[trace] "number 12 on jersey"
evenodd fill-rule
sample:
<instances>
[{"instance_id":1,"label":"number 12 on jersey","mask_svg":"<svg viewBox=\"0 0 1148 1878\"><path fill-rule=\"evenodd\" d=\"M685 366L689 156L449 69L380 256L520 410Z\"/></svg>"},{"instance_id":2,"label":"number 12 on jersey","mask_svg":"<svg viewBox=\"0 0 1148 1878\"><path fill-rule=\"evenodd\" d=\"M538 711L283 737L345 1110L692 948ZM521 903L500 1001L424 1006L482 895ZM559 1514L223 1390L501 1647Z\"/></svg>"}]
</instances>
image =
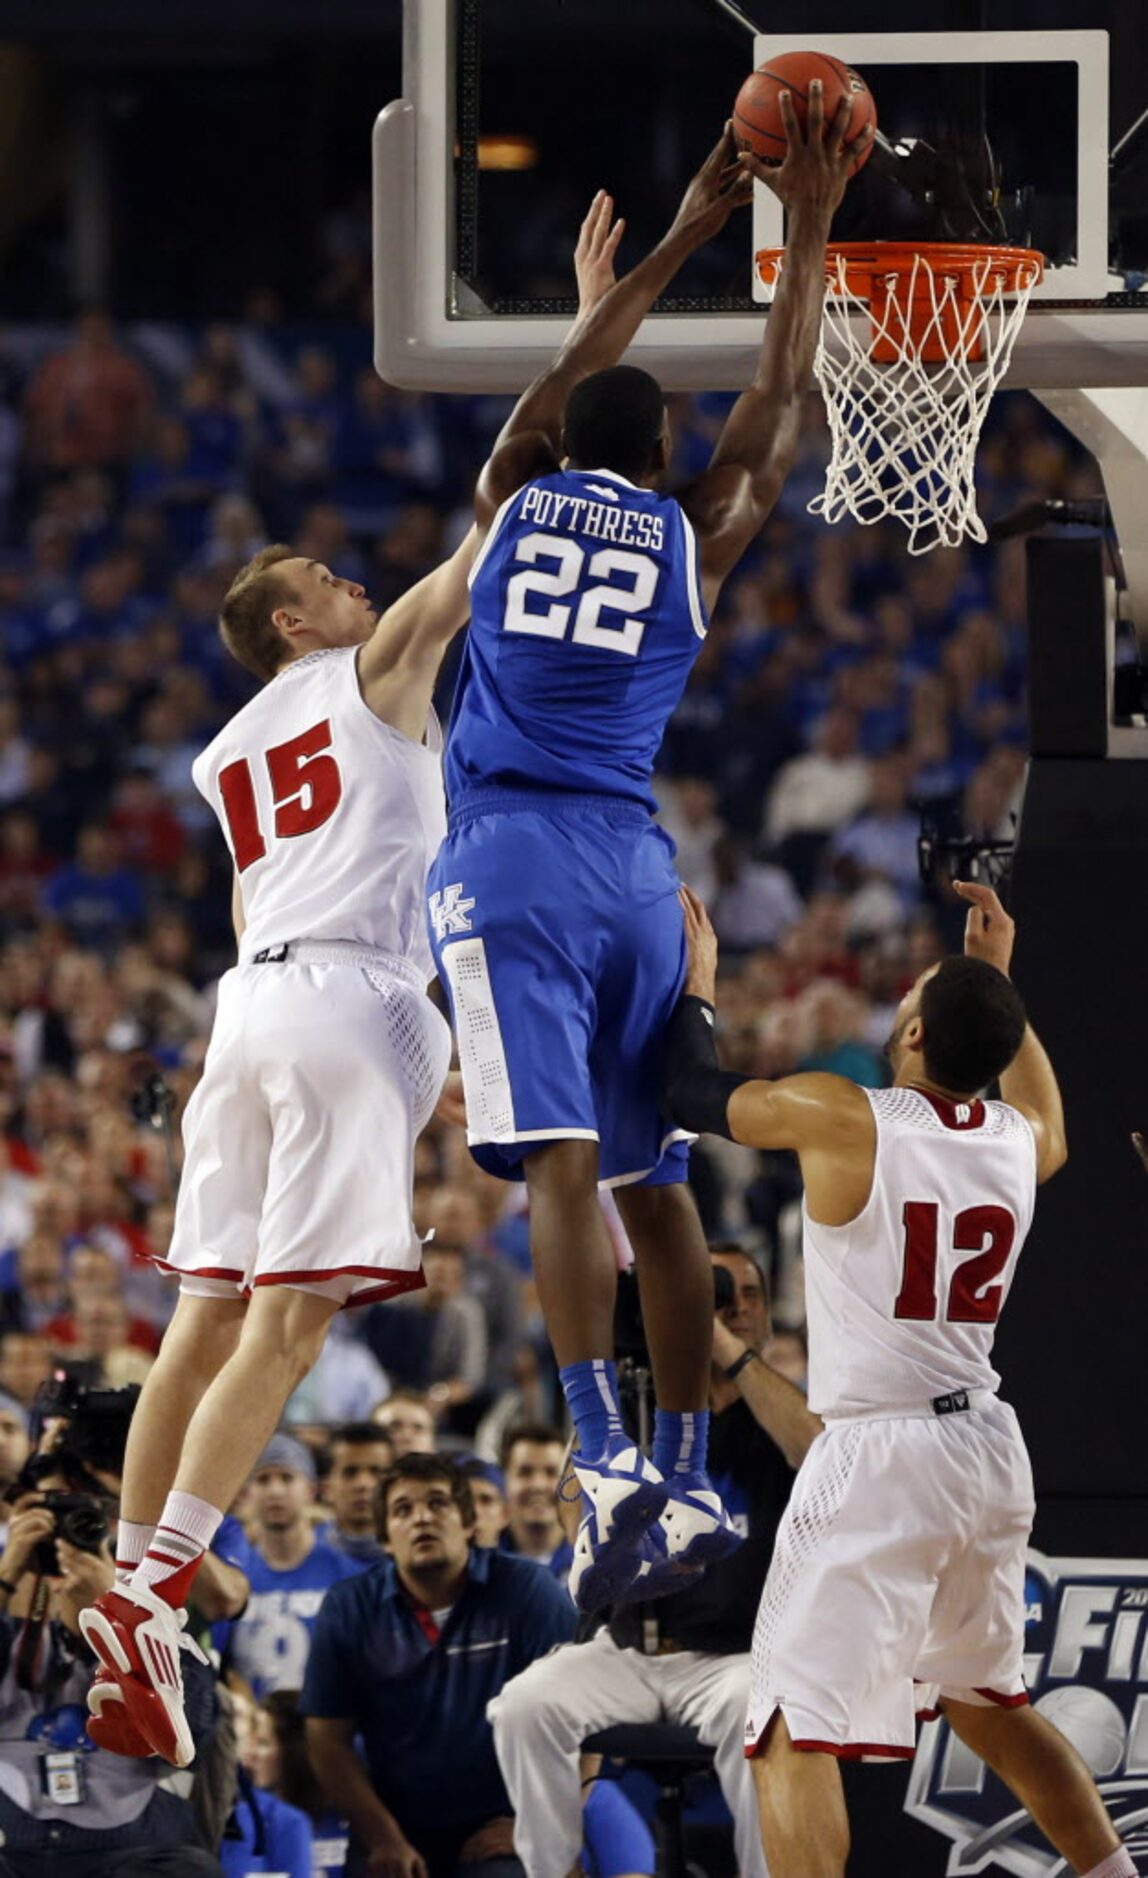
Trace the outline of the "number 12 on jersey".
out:
<instances>
[{"instance_id":1,"label":"number 12 on jersey","mask_svg":"<svg viewBox=\"0 0 1148 1878\"><path fill-rule=\"evenodd\" d=\"M1016 1237L1016 1221L1011 1213L1001 1205L987 1204L964 1209L953 1219L953 1250L974 1254L957 1265L950 1282L944 1321L991 1324L998 1320L1003 1297L1003 1286L992 1282L1000 1276L1008 1261ZM894 1315L901 1320L936 1321L938 1314L937 1270L939 1249L939 1206L934 1202L907 1201L903 1211L905 1237L901 1287L894 1308Z\"/></svg>"},{"instance_id":2,"label":"number 12 on jersey","mask_svg":"<svg viewBox=\"0 0 1148 1878\"><path fill-rule=\"evenodd\" d=\"M274 808L273 829L277 838L292 838L311 833L329 820L342 797L342 779L335 757L327 753L333 739L329 720L323 720L292 740L265 751L264 756L271 785ZM219 773L218 783L232 844L236 870L241 873L268 852L261 825L251 765L246 758L238 758Z\"/></svg>"}]
</instances>

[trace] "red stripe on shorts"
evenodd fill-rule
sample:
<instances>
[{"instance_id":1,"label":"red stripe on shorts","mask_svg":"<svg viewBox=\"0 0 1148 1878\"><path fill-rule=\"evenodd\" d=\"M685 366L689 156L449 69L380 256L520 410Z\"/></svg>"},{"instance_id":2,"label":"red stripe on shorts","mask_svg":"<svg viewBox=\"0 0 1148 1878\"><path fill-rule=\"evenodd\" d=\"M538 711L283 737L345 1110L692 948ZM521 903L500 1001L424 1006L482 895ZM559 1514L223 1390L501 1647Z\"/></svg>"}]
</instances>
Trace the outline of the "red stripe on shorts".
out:
<instances>
[{"instance_id":1,"label":"red stripe on shorts","mask_svg":"<svg viewBox=\"0 0 1148 1878\"><path fill-rule=\"evenodd\" d=\"M914 1757L916 1747L903 1747L880 1744L848 1743L844 1744L813 1740L796 1739L791 1744L796 1751L827 1753L838 1759L857 1760L867 1756L896 1759L910 1759Z\"/></svg>"},{"instance_id":2,"label":"red stripe on shorts","mask_svg":"<svg viewBox=\"0 0 1148 1878\"><path fill-rule=\"evenodd\" d=\"M353 1265L343 1267L314 1270L307 1269L259 1274L254 1278L254 1286L307 1283L320 1284L350 1275L375 1278L383 1281L352 1294L343 1308L384 1300L414 1289L425 1288L426 1278L421 1268L415 1271Z\"/></svg>"},{"instance_id":3,"label":"red stripe on shorts","mask_svg":"<svg viewBox=\"0 0 1148 1878\"><path fill-rule=\"evenodd\" d=\"M1011 1695L1005 1695L988 1688L975 1688L973 1692L998 1706L1009 1709L1028 1705L1030 1700L1027 1692Z\"/></svg>"},{"instance_id":4,"label":"red stripe on shorts","mask_svg":"<svg viewBox=\"0 0 1148 1878\"><path fill-rule=\"evenodd\" d=\"M913 1759L916 1747L900 1747L881 1744L848 1743L844 1744L811 1739L793 1739L790 1744L793 1749L802 1752L822 1752L843 1760L857 1760L867 1757L898 1759ZM765 1746L763 1739L744 1748L745 1759L755 1759Z\"/></svg>"},{"instance_id":5,"label":"red stripe on shorts","mask_svg":"<svg viewBox=\"0 0 1148 1878\"><path fill-rule=\"evenodd\" d=\"M186 1276L238 1282L245 1278L242 1270L219 1267L188 1268L175 1265L157 1255L153 1255L151 1261L163 1270L179 1276Z\"/></svg>"}]
</instances>

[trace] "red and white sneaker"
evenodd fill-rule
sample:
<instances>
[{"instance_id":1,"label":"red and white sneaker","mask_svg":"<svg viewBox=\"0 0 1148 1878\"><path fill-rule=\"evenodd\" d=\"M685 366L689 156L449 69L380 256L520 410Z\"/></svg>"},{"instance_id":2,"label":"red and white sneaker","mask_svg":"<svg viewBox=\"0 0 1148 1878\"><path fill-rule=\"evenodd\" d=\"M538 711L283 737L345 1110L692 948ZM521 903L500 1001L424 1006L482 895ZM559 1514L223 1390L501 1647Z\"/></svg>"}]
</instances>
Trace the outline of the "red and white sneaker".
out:
<instances>
[{"instance_id":1,"label":"red and white sneaker","mask_svg":"<svg viewBox=\"0 0 1148 1878\"><path fill-rule=\"evenodd\" d=\"M154 1754L150 1744L130 1720L119 1683L109 1670L100 1667L88 1692L89 1717L86 1730L89 1738L96 1746L121 1756L133 1758L150 1758Z\"/></svg>"},{"instance_id":2,"label":"red and white sneaker","mask_svg":"<svg viewBox=\"0 0 1148 1878\"><path fill-rule=\"evenodd\" d=\"M186 1612L176 1612L147 1586L121 1585L105 1594L79 1616L80 1629L91 1650L121 1688L127 1720L154 1752L178 1768L190 1765L196 1751L184 1711L181 1648L194 1647L184 1633Z\"/></svg>"}]
</instances>

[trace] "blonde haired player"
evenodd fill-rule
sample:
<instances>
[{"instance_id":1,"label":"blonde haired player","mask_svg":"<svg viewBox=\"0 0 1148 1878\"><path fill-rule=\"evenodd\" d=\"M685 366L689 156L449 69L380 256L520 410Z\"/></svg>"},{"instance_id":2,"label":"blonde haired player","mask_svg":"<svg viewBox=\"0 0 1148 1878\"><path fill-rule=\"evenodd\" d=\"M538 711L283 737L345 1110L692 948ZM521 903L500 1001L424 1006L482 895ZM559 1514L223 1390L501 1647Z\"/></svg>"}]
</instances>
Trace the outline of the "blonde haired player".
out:
<instances>
[{"instance_id":1,"label":"blonde haired player","mask_svg":"<svg viewBox=\"0 0 1148 1878\"><path fill-rule=\"evenodd\" d=\"M712 1032L717 939L699 901L685 895L690 972L669 1033L669 1107L678 1124L757 1147L796 1149L805 1183L805 1260L810 1340L810 1407L826 1422L800 1471L778 1539L755 1630L746 1752L753 1757L764 1844L772 1878L842 1878L850 1843L838 1759L912 1756L915 1711L939 1704L954 1731L1006 1782L1065 1860L1089 1878L1136 1878L1085 1764L1061 1734L1028 1706L1023 1680L1025 1555L1034 1509L1030 1465L1014 1412L999 1400L991 1353L994 1331L1032 1215L1036 1188L1066 1160L1062 1105L1054 1073L1008 977L1015 926L989 887L957 883L969 907L964 954L924 973L902 1001L888 1048L894 1087L870 1092L831 1074L802 1074L768 1084L719 1071ZM999 1077L1002 1101L983 1101L980 1091Z\"/></svg>"},{"instance_id":2,"label":"blonde haired player","mask_svg":"<svg viewBox=\"0 0 1148 1878\"><path fill-rule=\"evenodd\" d=\"M439 1099L450 1057L449 1028L426 994L434 969L425 932L425 874L445 832L440 736L431 701L443 651L468 617L472 537L379 619L362 587L283 547L265 548L238 576L224 602L220 630L230 651L265 684L195 761L193 778L217 814L235 864L234 913L240 960L222 981L205 1071L184 1118L186 1158L167 1266L181 1278L178 1306L133 1418L126 1459L117 1550L120 1582L82 1615L82 1631L102 1665L89 1698L91 1737L114 1751L188 1764L194 1750L182 1704L182 1605L220 1523L279 1421L286 1401L316 1360L335 1311L422 1285L420 1245L410 1217L414 1143ZM622 223L613 224L611 198L600 193L584 223L575 257L582 314L608 289Z\"/></svg>"}]
</instances>

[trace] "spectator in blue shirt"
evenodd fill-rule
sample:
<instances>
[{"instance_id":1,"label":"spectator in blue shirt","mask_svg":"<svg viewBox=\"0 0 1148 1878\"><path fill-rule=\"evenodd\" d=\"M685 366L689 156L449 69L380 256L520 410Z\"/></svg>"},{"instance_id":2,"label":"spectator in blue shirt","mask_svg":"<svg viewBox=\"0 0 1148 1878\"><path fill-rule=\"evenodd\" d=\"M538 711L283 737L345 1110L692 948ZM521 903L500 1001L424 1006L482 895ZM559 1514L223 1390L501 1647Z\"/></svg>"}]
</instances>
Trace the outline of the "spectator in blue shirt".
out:
<instances>
[{"instance_id":1,"label":"spectator in blue shirt","mask_svg":"<svg viewBox=\"0 0 1148 1878\"><path fill-rule=\"evenodd\" d=\"M574 1554L559 1519L557 1495L565 1454L565 1441L559 1429L540 1423L522 1423L509 1430L503 1444L502 1459L510 1517L500 1541L501 1550L534 1560L564 1585L567 1579Z\"/></svg>"},{"instance_id":2,"label":"spectator in blue shirt","mask_svg":"<svg viewBox=\"0 0 1148 1878\"><path fill-rule=\"evenodd\" d=\"M440 1456L410 1454L389 1470L380 1487L380 1531L390 1557L383 1563L331 1589L319 1615L302 1695L310 1757L328 1802L347 1817L366 1855L366 1869L400 1878L487 1878L514 1870L511 1810L486 1717L487 1705L510 1678L574 1633L574 1612L559 1584L530 1561L472 1547L474 1516L469 1484L456 1466ZM352 1743L360 1735L366 1766Z\"/></svg>"},{"instance_id":3,"label":"spectator in blue shirt","mask_svg":"<svg viewBox=\"0 0 1148 1878\"><path fill-rule=\"evenodd\" d=\"M305 1809L280 1790L276 1781L264 1778L266 1755L260 1745L261 1722L267 1723L262 1708L255 1710L244 1695L234 1691L231 1698L238 1755L236 1798L219 1847L219 1859L226 1878L255 1878L255 1874L276 1874L278 1878L315 1878L315 1847L312 1823Z\"/></svg>"},{"instance_id":4,"label":"spectator in blue shirt","mask_svg":"<svg viewBox=\"0 0 1148 1878\"><path fill-rule=\"evenodd\" d=\"M246 1680L258 1700L275 1689L298 1689L302 1685L316 1620L329 1587L362 1568L345 1555L317 1539L309 1511L315 1497L316 1468L311 1451L292 1437L277 1433L265 1449L249 1482L254 1544L246 1571L252 1591L243 1613L230 1627L226 1659Z\"/></svg>"},{"instance_id":5,"label":"spectator in blue shirt","mask_svg":"<svg viewBox=\"0 0 1148 1878\"><path fill-rule=\"evenodd\" d=\"M235 1805L218 1852L225 1878L255 1878L255 1874L274 1874L274 1878L313 1878L314 1844L310 1824L306 1816L271 1793L257 1790L245 1768L237 1769L238 1788Z\"/></svg>"},{"instance_id":6,"label":"spectator in blue shirt","mask_svg":"<svg viewBox=\"0 0 1148 1878\"><path fill-rule=\"evenodd\" d=\"M76 860L60 868L47 882L43 899L44 911L61 919L77 942L97 950L110 949L143 923L145 905L140 881L134 872L120 865L117 837L105 826L94 822L83 828L78 839Z\"/></svg>"},{"instance_id":7,"label":"spectator in blue shirt","mask_svg":"<svg viewBox=\"0 0 1148 1878\"><path fill-rule=\"evenodd\" d=\"M255 1712L251 1737L245 1757L256 1786L305 1815L311 1826L311 1866L305 1878L342 1878L348 1850L348 1826L345 1819L328 1807L307 1754L304 1719L299 1710L299 1692L283 1690L266 1697Z\"/></svg>"}]
</instances>

